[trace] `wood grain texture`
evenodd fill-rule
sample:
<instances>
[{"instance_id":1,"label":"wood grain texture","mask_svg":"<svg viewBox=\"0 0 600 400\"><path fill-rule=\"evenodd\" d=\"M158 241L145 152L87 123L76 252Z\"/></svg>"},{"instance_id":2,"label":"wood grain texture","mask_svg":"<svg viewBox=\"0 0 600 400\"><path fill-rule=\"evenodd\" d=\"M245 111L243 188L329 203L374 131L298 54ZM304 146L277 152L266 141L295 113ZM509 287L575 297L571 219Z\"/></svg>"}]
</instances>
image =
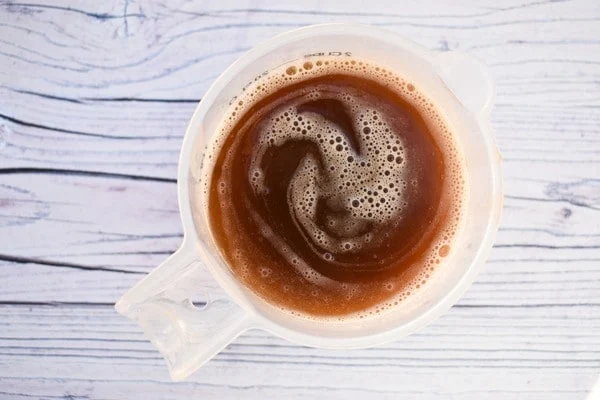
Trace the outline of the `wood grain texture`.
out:
<instances>
[{"instance_id":1,"label":"wood grain texture","mask_svg":"<svg viewBox=\"0 0 600 400\"><path fill-rule=\"evenodd\" d=\"M584 399L600 372L600 3L596 1L416 2L374 1L347 1L342 8L333 2L195 1L0 1L0 399L94 399L263 398L545 399ZM277 33L303 25L336 21L366 22L396 31L431 49L468 51L488 63L499 86L492 121L505 162L505 208L498 238L486 269L464 298L448 314L416 335L380 348L357 351L325 351L301 347L258 331L245 334L185 383L170 383L162 360L133 324L116 314L111 305L129 287L176 249L181 239L175 184L178 153L185 128L194 108L216 76L246 50ZM221 293L208 275L204 292L212 297Z\"/></svg>"}]
</instances>

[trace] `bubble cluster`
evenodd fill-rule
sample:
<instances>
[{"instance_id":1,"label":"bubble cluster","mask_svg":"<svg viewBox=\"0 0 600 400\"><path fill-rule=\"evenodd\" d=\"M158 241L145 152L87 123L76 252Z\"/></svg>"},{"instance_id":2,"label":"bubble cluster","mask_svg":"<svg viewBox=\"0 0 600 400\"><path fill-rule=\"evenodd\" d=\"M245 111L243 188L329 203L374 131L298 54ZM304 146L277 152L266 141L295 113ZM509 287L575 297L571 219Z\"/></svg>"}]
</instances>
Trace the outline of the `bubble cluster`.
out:
<instances>
[{"instance_id":1,"label":"bubble cluster","mask_svg":"<svg viewBox=\"0 0 600 400\"><path fill-rule=\"evenodd\" d=\"M299 230L307 235L319 250L320 257L327 262L337 262L338 257L373 247L378 235L386 234L365 228L375 226L388 227L401 223L406 206L406 193L411 188L420 188L418 179L408 179L407 171L415 164L411 153L395 129L408 121L389 120L385 113L373 106L369 99L338 93L323 95L324 91L316 89L304 94L307 102L327 101L343 105L349 114L352 131L310 108L289 107L279 110L261 126L255 137L257 150L251 154L247 179L257 197L270 189L265 183L266 172L262 169L263 159L270 148L278 148L291 141L310 142L317 151L309 153L301 160L288 186L287 206ZM282 293L317 299L326 305L330 300L325 293L332 290L342 293L345 300L349 302L375 290L386 294L377 305L350 315L335 315L335 321L370 318L393 309L423 289L444 265L452 259L454 242L463 224L466 191L463 160L456 139L439 111L414 83L376 64L358 59L340 59L323 57L286 64L268 73L247 86L231 105L223 124L208 153L218 154L233 127L258 101L288 85L328 74L345 74L377 81L399 94L418 110L432 132L446 159L443 200L453 203L448 223L439 230L425 257L405 276L376 282L371 286L333 280L320 273L277 237L271 226L254 214L254 222L261 227L259 241L268 241L309 285L306 291L299 290L294 282L278 281ZM254 266L249 262L251 249L236 251L234 259L240 266L242 278L250 281L254 275L266 282L275 282L279 277L276 266ZM328 208L336 211L327 216L324 226L316 217L321 200ZM283 306L282 310L298 317L314 319L328 319ZM226 182L218 182L218 192L223 195L229 190ZM222 167L226 170L234 161L230 153ZM205 179L204 195L209 196L210 179ZM232 237L233 247L243 248ZM270 301L268 295L263 292L263 299ZM232 209L230 205L223 205L224 210ZM213 163L216 157L208 157Z\"/></svg>"},{"instance_id":2,"label":"bubble cluster","mask_svg":"<svg viewBox=\"0 0 600 400\"><path fill-rule=\"evenodd\" d=\"M300 140L313 142L322 160L309 155L302 162L291 182L289 190L288 207L301 225L311 236L314 242L334 253L359 249L370 240L368 234L348 240L340 240L333 237L315 223L317 199L327 198L333 207L347 211L343 214L329 217L328 231L333 231L337 237L353 237L353 233L361 231L366 224L374 223L379 225L388 223L397 217L403 208L402 188L407 185L404 174L407 157L400 139L382 115L357 100L344 96L338 100L349 108L351 114L357 116L354 123L360 130L356 143L351 143L347 133L337 125L318 114L310 112L300 112L294 108L285 109L273 117L256 138L258 151L253 154L248 178L258 195L267 190L263 179L264 173L260 166L265 152L271 147L278 147L289 141ZM317 90L306 95L314 101L320 99L321 93ZM320 164L325 166L324 172Z\"/></svg>"}]
</instances>

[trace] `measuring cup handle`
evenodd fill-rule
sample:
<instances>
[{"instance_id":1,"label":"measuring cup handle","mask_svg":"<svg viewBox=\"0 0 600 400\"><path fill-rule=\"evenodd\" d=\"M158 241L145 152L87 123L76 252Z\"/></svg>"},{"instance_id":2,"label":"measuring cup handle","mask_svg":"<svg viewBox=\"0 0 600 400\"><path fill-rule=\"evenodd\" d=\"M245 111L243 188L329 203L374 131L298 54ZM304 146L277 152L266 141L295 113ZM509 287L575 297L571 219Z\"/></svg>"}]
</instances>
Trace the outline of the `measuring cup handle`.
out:
<instances>
[{"instance_id":1,"label":"measuring cup handle","mask_svg":"<svg viewBox=\"0 0 600 400\"><path fill-rule=\"evenodd\" d=\"M194 249L184 245L123 296L115 306L118 312L136 322L142 329L145 335L161 353L167 362L172 379L177 380L185 379L224 348L239 335L252 327L252 322L247 313L232 301L224 299L208 302L203 308L197 308L190 299L199 292L205 276L202 272L202 266L197 260Z\"/></svg>"},{"instance_id":2,"label":"measuring cup handle","mask_svg":"<svg viewBox=\"0 0 600 400\"><path fill-rule=\"evenodd\" d=\"M456 51L442 52L437 55L437 64L438 72L447 86L467 110L477 115L488 116L493 105L495 93L495 84L488 67L476 58L470 55Z\"/></svg>"}]
</instances>

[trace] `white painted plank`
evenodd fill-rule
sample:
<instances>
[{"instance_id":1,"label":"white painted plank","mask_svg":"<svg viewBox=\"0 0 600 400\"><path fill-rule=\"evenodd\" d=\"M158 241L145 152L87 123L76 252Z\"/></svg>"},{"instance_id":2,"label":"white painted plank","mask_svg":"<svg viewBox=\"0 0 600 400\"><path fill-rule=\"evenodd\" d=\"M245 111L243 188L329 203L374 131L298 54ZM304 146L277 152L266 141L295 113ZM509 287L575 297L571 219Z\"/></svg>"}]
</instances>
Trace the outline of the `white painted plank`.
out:
<instances>
[{"instance_id":1,"label":"white painted plank","mask_svg":"<svg viewBox=\"0 0 600 400\"><path fill-rule=\"evenodd\" d=\"M10 88L75 97L144 97L197 98L229 63L243 52L257 43L285 30L309 24L342 21L362 22L383 26L406 35L430 48L467 50L487 61L499 78L522 79L529 84L532 77L543 83L525 87L519 82L499 94L515 97L523 105L542 98L561 105L565 97L564 85L572 102L598 102L593 77L598 71L598 59L597 22L598 7L595 2L581 1L565 3L509 1L499 7L495 4L483 5L477 2L462 5L448 4L399 5L392 1L382 2L366 11L359 1L346 2L342 11L335 2L315 2L311 4L283 4L278 7L261 3L230 1L165 3L142 1L133 3L117 1L94 8L85 2L72 2L67 10L51 3L38 2L19 6L3 5L1 37L15 38L4 45L4 57L11 60L4 77L19 76ZM569 90L568 78L577 80L578 92ZM82 42L81 31L92 32ZM56 24L62 18L68 18L69 24Z\"/></svg>"},{"instance_id":2,"label":"white painted plank","mask_svg":"<svg viewBox=\"0 0 600 400\"><path fill-rule=\"evenodd\" d=\"M177 210L175 183L137 180L113 176L38 174L4 174L0 194L0 222L4 228L0 234L0 254L59 262L78 263L90 266L110 267L136 272L145 272L175 250L181 239L181 228ZM505 202L506 208L491 262L561 260L594 260L598 258L598 240L600 229L597 223L597 185L594 180L583 180L567 185L552 183L538 190L536 185L524 183L516 186Z\"/></svg>"},{"instance_id":3,"label":"white painted plank","mask_svg":"<svg viewBox=\"0 0 600 400\"><path fill-rule=\"evenodd\" d=\"M0 223L4 228L0 234L0 253L70 262L105 262L112 264L120 255L125 256L152 249L147 255L165 256L175 250L181 239L181 230L176 197L176 185L171 181L141 180L116 175L87 174L27 173L4 174L0 191ZM598 255L600 227L597 222L600 200L598 182L591 178L564 183L517 179L508 187L503 218L494 256L503 259L510 255L521 256L534 255L533 259L557 256L564 258L575 255L588 256ZM116 258L96 258L112 255ZM524 175L533 172L523 171Z\"/></svg>"},{"instance_id":4,"label":"white painted plank","mask_svg":"<svg viewBox=\"0 0 600 400\"><path fill-rule=\"evenodd\" d=\"M171 399L191 392L210 398L234 398L244 395L257 398L288 397L294 398L320 396L337 399L349 396L366 397L401 395L406 398L422 398L427 395L442 399L497 398L581 398L592 384L599 364L598 331L600 318L591 318L582 308L578 313L566 308L503 309L499 308L457 308L422 332L382 348L354 351L335 351L304 348L258 331L246 333L184 384L170 384L161 359L135 329L111 309L104 307L36 307L0 307L4 331L0 340L0 353L13 368L2 369L3 391L19 394L25 384L32 393L40 396L59 393L98 398L120 398L129 390L152 398ZM583 331L585 325L592 330Z\"/></svg>"},{"instance_id":5,"label":"white painted plank","mask_svg":"<svg viewBox=\"0 0 600 400\"><path fill-rule=\"evenodd\" d=\"M179 149L187 123L196 103L141 102L96 102L81 104L39 98L35 96L8 94L6 90L0 90L0 97L11 98L10 106L5 108L11 120L0 117L3 145L0 155L0 168L52 168L110 172L175 178ZM550 106L499 105L492 112L492 122L497 134L498 144L505 158L508 178L522 177L523 170L513 171L515 166L526 165L537 174L550 167L550 173L576 163L572 170L575 177L591 177L591 171L576 167L581 164L597 165L600 151L600 117L595 108L569 107L562 109ZM553 173L557 178L565 174Z\"/></svg>"}]
</instances>

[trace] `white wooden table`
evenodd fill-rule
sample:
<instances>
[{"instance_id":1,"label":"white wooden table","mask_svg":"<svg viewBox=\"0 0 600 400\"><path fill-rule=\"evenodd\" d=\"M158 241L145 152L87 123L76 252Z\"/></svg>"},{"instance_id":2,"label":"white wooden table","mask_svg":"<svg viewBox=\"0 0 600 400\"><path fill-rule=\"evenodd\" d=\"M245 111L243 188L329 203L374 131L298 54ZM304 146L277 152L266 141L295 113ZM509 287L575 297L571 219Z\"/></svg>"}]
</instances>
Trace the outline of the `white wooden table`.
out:
<instances>
[{"instance_id":1,"label":"white wooden table","mask_svg":"<svg viewBox=\"0 0 600 400\"><path fill-rule=\"evenodd\" d=\"M585 399L600 373L600 1L552 2L529 0L450 2L407 1L402 4L352 1L340 6L324 1L270 2L258 0L214 1L65 1L0 2L0 399L306 399L310 398L477 399ZM178 151L188 119L211 81L242 52L279 32L303 25L333 21L353 21L383 26L403 34L431 49L468 51L489 63L498 83L493 122L505 161L506 206L497 242L486 269L465 297L445 316L416 335L381 348L357 351L326 351L301 347L258 331L245 334L185 383L171 383L162 359L134 325L112 309L117 298L177 247L181 239L175 184Z\"/></svg>"}]
</instances>

